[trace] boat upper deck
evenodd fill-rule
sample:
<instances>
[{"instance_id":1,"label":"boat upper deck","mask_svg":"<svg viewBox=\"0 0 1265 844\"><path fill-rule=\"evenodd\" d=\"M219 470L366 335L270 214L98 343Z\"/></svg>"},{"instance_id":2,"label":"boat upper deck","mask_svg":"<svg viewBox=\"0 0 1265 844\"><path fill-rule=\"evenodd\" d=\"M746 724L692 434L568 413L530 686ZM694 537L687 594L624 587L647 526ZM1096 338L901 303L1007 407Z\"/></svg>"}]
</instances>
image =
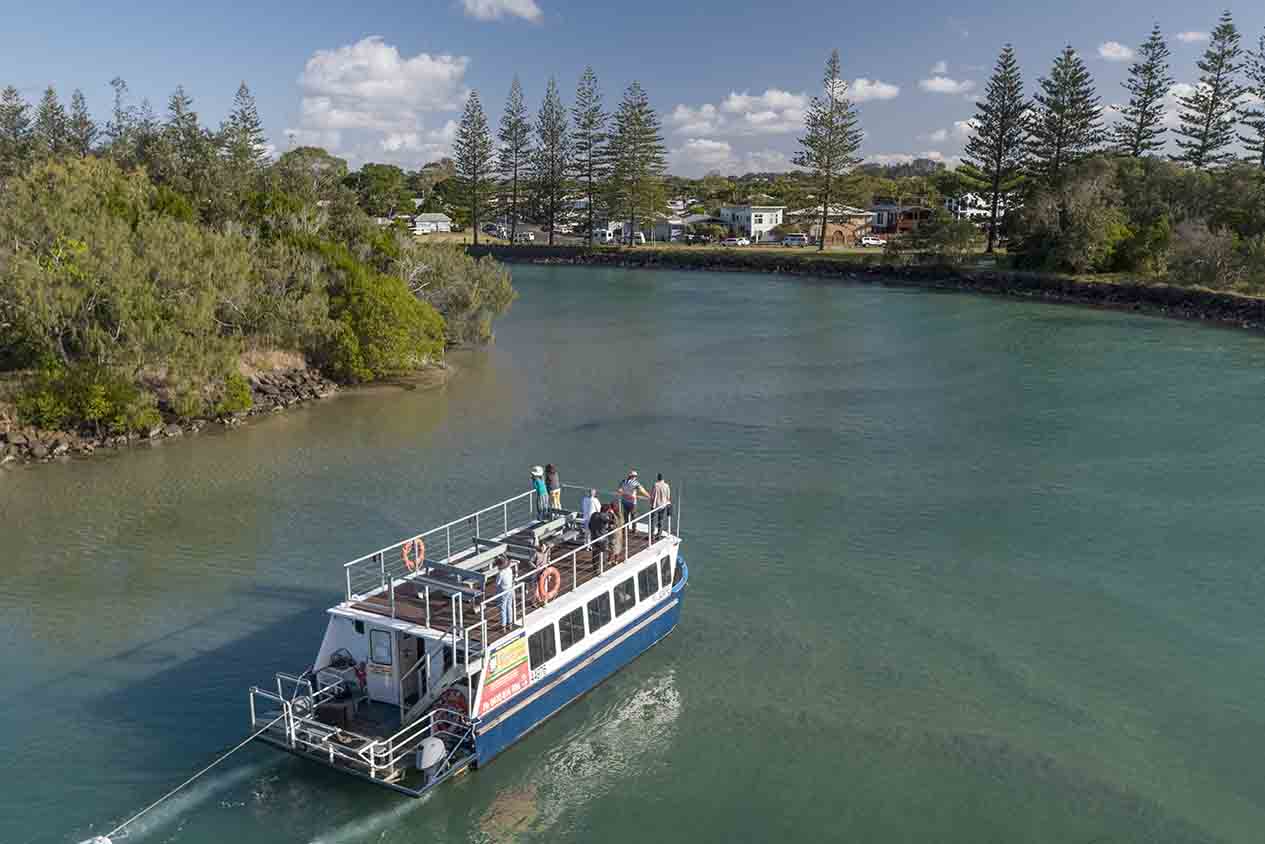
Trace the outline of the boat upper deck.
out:
<instances>
[{"instance_id":1,"label":"boat upper deck","mask_svg":"<svg viewBox=\"0 0 1265 844\"><path fill-rule=\"evenodd\" d=\"M436 637L464 644L468 652L477 652L522 625L528 615L546 605L537 595L537 579L546 566L556 567L561 579L553 601L605 573L659 541L672 538L670 507L649 510L591 542L577 512L536 508L535 493L528 491L345 564L347 599L335 609L368 613L432 631ZM504 556L514 564L515 625L507 625L501 615L496 587L497 562ZM550 547L548 563L540 565L535 553L544 543ZM578 493L581 487L566 487Z\"/></svg>"}]
</instances>

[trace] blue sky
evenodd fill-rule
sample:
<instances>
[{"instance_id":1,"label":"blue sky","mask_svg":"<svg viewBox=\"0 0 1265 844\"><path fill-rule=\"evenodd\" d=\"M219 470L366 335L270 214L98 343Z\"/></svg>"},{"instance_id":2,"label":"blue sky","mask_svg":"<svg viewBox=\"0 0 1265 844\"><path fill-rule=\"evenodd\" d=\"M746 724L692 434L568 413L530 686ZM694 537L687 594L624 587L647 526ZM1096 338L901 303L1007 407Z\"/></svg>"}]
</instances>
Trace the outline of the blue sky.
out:
<instances>
[{"instance_id":1,"label":"blue sky","mask_svg":"<svg viewBox=\"0 0 1265 844\"><path fill-rule=\"evenodd\" d=\"M110 105L109 79L123 76L137 99L148 97L160 111L174 86L183 84L206 120L219 122L242 79L253 89L270 139L279 151L302 142L322 145L358 164L370 159L415 167L446 152L465 92L478 88L494 127L513 74L520 75L533 114L548 77L555 74L568 102L586 63L594 66L610 106L633 78L641 81L663 118L672 171L683 175L788 168L804 102L817 90L824 60L837 47L861 110L866 154L882 161L926 153L952 162L961 151L967 120L1003 42L1014 42L1030 89L1065 43L1073 44L1086 58L1107 104L1120 101L1128 48L1135 48L1156 20L1169 36L1177 82L1191 84L1205 34L1213 28L1222 7L1169 0L1032 4L965 2L886 8L872 4L794 0L762 5L710 0L687 3L646 0L617 7L561 0L428 0L424 2L306 2L173 4L136 0L128 4L46 2L27 4L4 0L11 7L0 33L0 84L16 84L32 102L51 83L68 99L71 89L82 88L95 114L104 121ZM1255 45L1265 25L1265 5L1240 3L1230 7L1248 45Z\"/></svg>"}]
</instances>

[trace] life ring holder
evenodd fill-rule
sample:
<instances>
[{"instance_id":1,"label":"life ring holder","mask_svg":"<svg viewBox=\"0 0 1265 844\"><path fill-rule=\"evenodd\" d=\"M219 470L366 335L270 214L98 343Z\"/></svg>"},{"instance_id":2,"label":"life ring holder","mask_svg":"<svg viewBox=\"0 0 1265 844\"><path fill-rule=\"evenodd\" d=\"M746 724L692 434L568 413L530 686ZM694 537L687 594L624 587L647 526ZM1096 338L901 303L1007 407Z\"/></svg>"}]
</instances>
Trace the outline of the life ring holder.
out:
<instances>
[{"instance_id":1,"label":"life ring holder","mask_svg":"<svg viewBox=\"0 0 1265 844\"><path fill-rule=\"evenodd\" d=\"M543 569L538 577L536 587L536 596L539 603L543 605L556 598L562 587L562 575L557 567L550 565ZM552 586L548 585L552 580Z\"/></svg>"},{"instance_id":2,"label":"life ring holder","mask_svg":"<svg viewBox=\"0 0 1265 844\"><path fill-rule=\"evenodd\" d=\"M411 572L416 571L423 566L425 558L425 545L423 537L419 536L403 542L401 548L401 554L404 565Z\"/></svg>"},{"instance_id":3,"label":"life ring holder","mask_svg":"<svg viewBox=\"0 0 1265 844\"><path fill-rule=\"evenodd\" d=\"M456 686L451 686L440 693L431 707L431 713L440 710L448 710L459 714L460 722L468 723L469 713L469 702L465 692ZM438 735L460 736L464 732L457 723L452 723L450 719L445 717L433 726L433 732Z\"/></svg>"}]
</instances>

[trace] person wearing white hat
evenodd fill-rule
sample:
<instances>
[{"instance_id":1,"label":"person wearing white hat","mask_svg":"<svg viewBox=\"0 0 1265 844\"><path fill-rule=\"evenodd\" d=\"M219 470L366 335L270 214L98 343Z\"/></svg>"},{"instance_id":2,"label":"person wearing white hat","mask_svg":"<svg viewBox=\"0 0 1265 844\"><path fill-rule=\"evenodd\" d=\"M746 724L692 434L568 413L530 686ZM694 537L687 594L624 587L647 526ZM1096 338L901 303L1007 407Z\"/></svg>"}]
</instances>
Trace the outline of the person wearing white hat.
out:
<instances>
[{"instance_id":1,"label":"person wearing white hat","mask_svg":"<svg viewBox=\"0 0 1265 844\"><path fill-rule=\"evenodd\" d=\"M544 520L547 515L549 501L544 479L544 472L543 467L536 465L531 469L533 489L535 493L535 508L538 520Z\"/></svg>"},{"instance_id":2,"label":"person wearing white hat","mask_svg":"<svg viewBox=\"0 0 1265 844\"><path fill-rule=\"evenodd\" d=\"M631 522L635 517L638 497L650 498L650 495L639 482L637 470L632 469L625 480L620 486L619 491L621 498L625 522Z\"/></svg>"}]
</instances>

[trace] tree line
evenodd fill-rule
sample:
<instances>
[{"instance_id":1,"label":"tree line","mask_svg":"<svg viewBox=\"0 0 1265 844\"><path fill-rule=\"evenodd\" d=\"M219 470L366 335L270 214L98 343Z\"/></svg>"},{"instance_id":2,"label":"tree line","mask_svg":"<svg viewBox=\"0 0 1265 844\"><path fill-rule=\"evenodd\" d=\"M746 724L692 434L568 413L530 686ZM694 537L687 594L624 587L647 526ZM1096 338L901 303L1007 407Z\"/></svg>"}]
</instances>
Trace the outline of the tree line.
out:
<instances>
[{"instance_id":1,"label":"tree line","mask_svg":"<svg viewBox=\"0 0 1265 844\"><path fill-rule=\"evenodd\" d=\"M591 246L595 221L615 215L627 219L633 232L638 231L638 222L648 220L665 206L666 151L660 121L639 81L630 84L613 114L606 112L596 74L590 66L582 74L570 109L563 103L556 79L551 77L534 120L530 117L519 78L514 77L494 141L478 92L472 90L464 106L453 149L459 203L472 226L476 245L481 225L493 212L507 219L511 238L516 237L519 223L528 219L544 225L551 246L558 228L571 217L575 200L584 200L586 240Z\"/></svg>"},{"instance_id":2,"label":"tree line","mask_svg":"<svg viewBox=\"0 0 1265 844\"><path fill-rule=\"evenodd\" d=\"M50 429L83 425L122 431L151 426L161 415L184 418L237 411L249 399L240 362L245 352L297 351L330 376L345 382L365 381L409 371L440 359L447 344L488 340L493 320L514 298L507 270L489 259L474 262L457 246L419 244L396 228L380 226L360 208L369 176L348 174L347 162L319 148L301 147L271 159L255 104L245 83L239 88L232 110L219 127L205 126L184 89L177 87L161 116L146 103L133 104L125 81L115 78L113 110L105 123L94 120L77 90L67 111L51 87L33 108L11 85L0 92L0 370L22 373L15 401L22 420Z\"/></svg>"},{"instance_id":3,"label":"tree line","mask_svg":"<svg viewBox=\"0 0 1265 844\"><path fill-rule=\"evenodd\" d=\"M987 198L990 208L986 250L993 251L1004 219L1011 250L1028 265L1079 271L1146 270L1221 287L1240 285L1249 276L1264 276L1265 176L1265 33L1247 50L1228 10L1221 17L1199 62L1199 81L1176 98L1177 125L1170 127L1170 100L1175 90L1169 63L1170 52L1158 24L1139 47L1123 86L1129 97L1111 128L1105 126L1103 105L1086 64L1070 44L1055 59L1048 74L1039 78L1035 95L1028 98L1014 47L1004 46L975 115L962 166L951 176L959 191L977 191ZM1176 150L1164 157L1171 129ZM1007 203L1017 210L1003 215Z\"/></svg>"}]
</instances>

